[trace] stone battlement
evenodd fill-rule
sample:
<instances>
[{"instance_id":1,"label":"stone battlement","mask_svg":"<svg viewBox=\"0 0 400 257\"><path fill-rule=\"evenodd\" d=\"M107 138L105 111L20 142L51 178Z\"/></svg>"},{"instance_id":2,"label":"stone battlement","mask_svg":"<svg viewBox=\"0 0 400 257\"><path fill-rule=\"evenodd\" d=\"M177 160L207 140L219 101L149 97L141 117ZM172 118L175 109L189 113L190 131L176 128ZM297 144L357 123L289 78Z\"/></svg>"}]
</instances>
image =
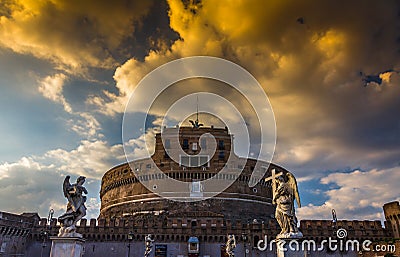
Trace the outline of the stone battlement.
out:
<instances>
[{"instance_id":1,"label":"stone battlement","mask_svg":"<svg viewBox=\"0 0 400 257\"><path fill-rule=\"evenodd\" d=\"M98 220L94 219L87 220L83 218L78 225L77 231L82 234L87 241L122 241L127 240L128 233L133 233L134 240L143 241L146 234L154 234L158 242L165 242L177 240L183 242L191 236L195 235L199 236L203 240L209 240L223 243L226 239L226 234L231 234L240 235L244 233L249 235L253 235L253 240L261 238L265 235L274 238L278 233L280 229L275 220L270 220L266 222L254 220L248 222L244 222L240 220L227 220L222 217L206 218L197 218L199 217L188 218L166 217L162 218L154 216L143 216L139 218L117 219L110 221L103 219ZM300 223L300 228L306 239L312 239L318 242L329 237L335 237L335 229L343 228L347 231L349 239L356 239L383 240L390 237L390 232L384 228L379 220L372 221L368 220L338 220L334 229L332 220L302 220ZM49 226L46 223L46 219L41 219L39 223L34 226L29 236L34 240L40 240L42 230L48 230L50 235L56 235L59 228L56 219L52 220Z\"/></svg>"},{"instance_id":2,"label":"stone battlement","mask_svg":"<svg viewBox=\"0 0 400 257\"><path fill-rule=\"evenodd\" d=\"M186 244L190 236L196 236L202 243L225 244L228 234L234 234L238 243L243 243L241 235L246 234L248 238L247 242L254 247L258 241L266 236L272 240L280 231L279 226L273 218L267 221L259 220L250 220L228 219L221 214L210 212L186 212L187 216L183 217L180 213L171 214L167 215L163 213L157 214L141 214L124 218L108 219L82 219L77 227L77 232L82 234L88 244L99 246L104 243L125 244L130 241L143 243L146 234L153 234L156 242L170 244L179 243ZM49 240L49 237L57 235L60 226L54 217L48 225L46 217L41 219L37 214L24 214L20 215L0 212L0 238L7 240L9 247L17 247L18 251L23 252L28 248L29 252L37 252L39 247ZM368 240L376 242L392 239L392 231L388 228L384 228L379 220L372 221L368 220L338 220L335 227L331 220L301 220L300 227L305 239L311 239L319 242L335 236L335 230L341 228L347 229L347 239ZM128 240L128 234L132 234L132 239ZM45 243L47 251L50 247Z\"/></svg>"}]
</instances>

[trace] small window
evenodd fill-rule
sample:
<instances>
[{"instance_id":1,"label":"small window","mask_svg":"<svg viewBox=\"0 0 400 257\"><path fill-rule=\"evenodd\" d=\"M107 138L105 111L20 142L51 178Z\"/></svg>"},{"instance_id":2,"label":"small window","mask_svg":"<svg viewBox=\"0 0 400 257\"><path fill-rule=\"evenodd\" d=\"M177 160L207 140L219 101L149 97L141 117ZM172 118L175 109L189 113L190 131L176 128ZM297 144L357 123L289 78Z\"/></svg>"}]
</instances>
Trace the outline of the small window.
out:
<instances>
[{"instance_id":1,"label":"small window","mask_svg":"<svg viewBox=\"0 0 400 257\"><path fill-rule=\"evenodd\" d=\"M151 169L151 164L146 164L146 169Z\"/></svg>"},{"instance_id":2,"label":"small window","mask_svg":"<svg viewBox=\"0 0 400 257\"><path fill-rule=\"evenodd\" d=\"M200 167L198 166L208 167L209 165L209 156L205 155L198 156L198 155L193 156L189 156L181 155L180 158L180 166L193 167Z\"/></svg>"},{"instance_id":3,"label":"small window","mask_svg":"<svg viewBox=\"0 0 400 257\"><path fill-rule=\"evenodd\" d=\"M189 149L189 144L188 139L183 139L183 143L182 147L184 150Z\"/></svg>"},{"instance_id":4,"label":"small window","mask_svg":"<svg viewBox=\"0 0 400 257\"><path fill-rule=\"evenodd\" d=\"M192 145L192 149L193 151L197 151L198 147L197 143L193 143Z\"/></svg>"},{"instance_id":5,"label":"small window","mask_svg":"<svg viewBox=\"0 0 400 257\"><path fill-rule=\"evenodd\" d=\"M202 138L200 144L201 149L206 150L207 148L206 138Z\"/></svg>"},{"instance_id":6,"label":"small window","mask_svg":"<svg viewBox=\"0 0 400 257\"><path fill-rule=\"evenodd\" d=\"M190 158L190 166L192 167L196 167L200 166L199 163L199 159L196 155L195 157Z\"/></svg>"},{"instance_id":7,"label":"small window","mask_svg":"<svg viewBox=\"0 0 400 257\"><path fill-rule=\"evenodd\" d=\"M189 156L181 156L181 161L180 165L183 166L189 166Z\"/></svg>"},{"instance_id":8,"label":"small window","mask_svg":"<svg viewBox=\"0 0 400 257\"><path fill-rule=\"evenodd\" d=\"M220 151L218 155L219 160L224 160L225 158L225 152L224 151Z\"/></svg>"},{"instance_id":9,"label":"small window","mask_svg":"<svg viewBox=\"0 0 400 257\"><path fill-rule=\"evenodd\" d=\"M219 140L218 145L218 149L220 150L224 150L224 140Z\"/></svg>"},{"instance_id":10,"label":"small window","mask_svg":"<svg viewBox=\"0 0 400 257\"><path fill-rule=\"evenodd\" d=\"M164 142L164 145L165 149L170 149L171 148L170 143L170 139L166 139Z\"/></svg>"},{"instance_id":11,"label":"small window","mask_svg":"<svg viewBox=\"0 0 400 257\"><path fill-rule=\"evenodd\" d=\"M200 156L200 163L203 167L207 167L208 165L208 160L209 162L208 158L209 160L208 156Z\"/></svg>"}]
</instances>

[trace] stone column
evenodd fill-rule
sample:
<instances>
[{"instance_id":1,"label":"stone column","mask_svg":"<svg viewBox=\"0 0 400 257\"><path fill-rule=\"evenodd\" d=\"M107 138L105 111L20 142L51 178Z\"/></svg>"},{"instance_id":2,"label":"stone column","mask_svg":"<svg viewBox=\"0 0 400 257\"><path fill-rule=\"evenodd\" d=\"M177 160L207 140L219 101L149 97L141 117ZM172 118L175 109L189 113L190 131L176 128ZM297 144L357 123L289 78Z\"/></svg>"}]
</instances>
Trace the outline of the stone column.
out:
<instances>
[{"instance_id":1,"label":"stone column","mask_svg":"<svg viewBox=\"0 0 400 257\"><path fill-rule=\"evenodd\" d=\"M84 247L83 245L85 241L83 238L79 237L50 237L51 241L52 239L52 244L51 248L50 257L82 257L82 256L84 252Z\"/></svg>"}]
</instances>

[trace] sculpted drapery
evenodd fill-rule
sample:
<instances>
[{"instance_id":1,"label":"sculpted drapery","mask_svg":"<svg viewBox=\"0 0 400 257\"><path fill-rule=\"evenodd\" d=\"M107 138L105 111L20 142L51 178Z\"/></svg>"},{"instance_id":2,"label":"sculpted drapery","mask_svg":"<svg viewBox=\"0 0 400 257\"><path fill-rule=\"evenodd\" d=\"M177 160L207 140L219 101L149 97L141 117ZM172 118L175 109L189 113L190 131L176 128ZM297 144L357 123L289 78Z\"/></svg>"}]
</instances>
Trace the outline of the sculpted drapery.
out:
<instances>
[{"instance_id":1,"label":"sculpted drapery","mask_svg":"<svg viewBox=\"0 0 400 257\"><path fill-rule=\"evenodd\" d=\"M294 201L296 200L298 207L301 207L300 199L298 191L297 182L295 178L291 173L288 172L278 177L274 183L276 183L276 189L274 193L273 200L273 204L277 204L276 205L275 217L277 221L281 228L281 232L278 234L277 238L295 238L302 237L302 233L298 230L297 225L297 219L295 213L295 208Z\"/></svg>"}]
</instances>

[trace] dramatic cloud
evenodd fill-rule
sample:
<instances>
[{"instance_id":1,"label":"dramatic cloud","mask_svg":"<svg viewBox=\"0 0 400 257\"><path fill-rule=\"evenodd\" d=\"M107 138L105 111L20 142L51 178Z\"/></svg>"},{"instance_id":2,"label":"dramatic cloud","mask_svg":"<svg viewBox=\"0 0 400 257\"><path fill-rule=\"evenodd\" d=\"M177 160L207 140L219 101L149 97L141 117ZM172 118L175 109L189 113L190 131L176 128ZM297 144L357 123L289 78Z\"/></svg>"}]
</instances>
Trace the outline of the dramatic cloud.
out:
<instances>
[{"instance_id":1,"label":"dramatic cloud","mask_svg":"<svg viewBox=\"0 0 400 257\"><path fill-rule=\"evenodd\" d=\"M91 142L87 141L82 141L78 147L70 151L59 149L49 151L42 156L23 157L19 161L12 163L4 163L0 164L0 205L3 211L18 213L29 211L38 211L41 216L46 217L50 208L55 209L55 216L61 215L65 210L65 199L62 194L62 182L66 175L71 175L73 180L80 175L88 177L85 185L89 192L87 205L89 218L96 218L99 211L99 190L101 178L105 171L115 165L125 161L125 157L121 145L108 146L106 142L102 141Z\"/></svg>"},{"instance_id":2,"label":"dramatic cloud","mask_svg":"<svg viewBox=\"0 0 400 257\"><path fill-rule=\"evenodd\" d=\"M386 67L400 67L398 55L399 44L397 38L400 34L392 24L400 24L395 10L400 8L394 0L384 5L374 2L367 4L343 2L339 5L320 2L301 3L264 1L243 2L237 1L227 5L222 2L203 1L197 5L171 0L169 4L170 26L181 36L170 47L151 52L143 61L132 59L117 69L114 76L118 93L107 93L108 100L97 96L87 101L98 105L101 112L110 115L123 112L128 98L139 81L154 68L176 58L195 55L214 55L232 60L246 67L261 83L270 98L277 119L278 139L276 162L300 171L300 176L306 176L307 169L324 170L352 167L372 168L376 165L385 162L390 166L396 165L394 158L399 151L394 145L395 136L399 131L396 110L400 108L397 96L399 92L399 76L395 72L385 76L380 89L373 85L364 89L359 71L378 71ZM378 10L386 15L373 15ZM302 16L302 24L296 21Z\"/></svg>"},{"instance_id":3,"label":"dramatic cloud","mask_svg":"<svg viewBox=\"0 0 400 257\"><path fill-rule=\"evenodd\" d=\"M65 75L60 73L61 74L56 74L53 76L48 76L39 82L40 84L39 88L39 92L43 94L43 96L55 102L58 102L62 104L66 112L71 113L72 111L71 107L67 102L62 93L62 91L66 77Z\"/></svg>"},{"instance_id":4,"label":"dramatic cloud","mask_svg":"<svg viewBox=\"0 0 400 257\"><path fill-rule=\"evenodd\" d=\"M346 170L360 168L371 171L376 167L389 169L398 165L399 146L400 121L397 112L399 108L400 78L396 72L382 74L382 83L363 87L363 79L360 72L372 74L389 69L399 70L400 64L398 39L400 35L398 13L400 7L396 1L390 1L383 5L377 2L317 2L259 1L247 2L235 1L227 5L223 2L203 1L196 5L170 0L169 5L170 25L181 37L170 46L150 53L143 61L132 59L117 69L114 77L119 94L109 93L107 99L94 98L91 102L99 105L102 113L110 115L122 112L129 96L141 78L158 66L176 58L195 55L209 55L227 58L247 68L261 83L270 98L276 116L278 137L275 162L290 169L302 180L324 177L333 170ZM385 196L378 194L376 201L380 209L383 202L398 197L393 192ZM346 201L337 202L337 208L345 210ZM363 217L377 217L375 209ZM369 188L370 181L365 180L365 187ZM365 207L356 201L353 206ZM355 172L351 179L362 175ZM303 22L297 22L300 16ZM392 178L398 184L398 179Z\"/></svg>"},{"instance_id":5,"label":"dramatic cloud","mask_svg":"<svg viewBox=\"0 0 400 257\"><path fill-rule=\"evenodd\" d=\"M59 191L62 178L59 173L55 173L51 166L42 165L31 158L25 157L14 163L5 163L0 166L0 188L1 198L0 200L3 211L8 211L17 213L28 212L30 210L37 211L45 218L51 206L56 211L61 212L62 207L61 205L65 202L62 198L62 193L56 191Z\"/></svg>"},{"instance_id":6,"label":"dramatic cloud","mask_svg":"<svg viewBox=\"0 0 400 257\"><path fill-rule=\"evenodd\" d=\"M400 193L396 189L398 186L398 176L400 167L383 170L373 170L365 172L358 170L348 173L333 173L321 179L321 183L327 185L331 185L331 189L323 193L329 198L321 205L316 205L310 204L298 209L298 214L301 219L330 219L332 209L335 209L338 215L338 219L365 219L382 220L384 219L382 207L385 203L395 200L400 200ZM322 192L316 191L316 195Z\"/></svg>"},{"instance_id":7,"label":"dramatic cloud","mask_svg":"<svg viewBox=\"0 0 400 257\"><path fill-rule=\"evenodd\" d=\"M200 1L167 0L168 7L154 9L155 4L148 1L127 2L87 1L5 1L0 6L0 45L17 53L29 54L56 64L53 73L42 76L39 82L39 91L47 99L61 104L70 116L67 126L89 141L82 141L81 146L72 151L60 150L49 151L41 157L30 161L33 170L39 170L36 163L44 170L53 162L60 169L72 170L98 179L106 169L103 158L120 160L122 146L109 147L104 141L93 141L104 136L99 133L103 125L98 117L104 115L111 119L121 115L131 94L140 80L151 71L161 65L178 58L197 55L210 55L224 58L243 66L258 80L269 96L277 122L277 146L274 162L289 169L303 182L317 180L324 186L337 185L314 199L328 199L322 207L317 204L303 207L298 213L305 218L327 217L330 208L336 208L340 217L378 218L383 202L400 198L396 192L371 183L376 180L381 185L396 186L400 152L400 119L398 114L400 89L400 41L399 1L378 1L232 1L228 2L208 0ZM114 75L115 85L105 86L84 99L86 110L77 107L66 97L65 90L76 76L87 79L88 67L115 69ZM148 33L146 38L138 40L136 32L154 22L145 18L163 12L169 15L169 27L157 28L159 34ZM174 88L165 93L170 96L158 99L162 108L153 110L155 119L162 115L161 111L178 95ZM149 130L147 135L139 136L129 143L137 146L137 155L142 154L145 136L153 136L154 131ZM227 99L235 98L245 115L252 118L251 110L230 92L223 90ZM201 83L196 87L205 91L217 88L214 84ZM3 163L0 178L10 176ZM191 93L190 88L178 88L180 93ZM180 37L168 35L168 29L176 32ZM27 162L22 160L13 164L23 166ZM246 122L251 126L256 120L249 118ZM134 55L132 49L141 50ZM352 173L339 173L350 169ZM144 93L143 99L150 97Z\"/></svg>"},{"instance_id":8,"label":"dramatic cloud","mask_svg":"<svg viewBox=\"0 0 400 257\"><path fill-rule=\"evenodd\" d=\"M90 178L100 179L105 172L110 168L112 164L117 164L125 161L125 156L121 145L108 146L106 141L96 141L92 142L88 141L82 141L80 145L76 149L69 151L61 149L51 150L46 153L43 157L38 157L41 162L51 163L57 165L57 170L60 171L83 175Z\"/></svg>"},{"instance_id":9,"label":"dramatic cloud","mask_svg":"<svg viewBox=\"0 0 400 257\"><path fill-rule=\"evenodd\" d=\"M104 135L98 132L101 130L101 126L98 121L91 113L87 112L74 111L63 95L63 88L67 80L67 76L61 73L52 76L48 76L43 79L39 80L39 86L38 90L44 97L54 102L62 105L64 109L72 118L68 119L66 123L69 127L69 129L75 132L81 136L88 139L95 139L102 138Z\"/></svg>"},{"instance_id":10,"label":"dramatic cloud","mask_svg":"<svg viewBox=\"0 0 400 257\"><path fill-rule=\"evenodd\" d=\"M136 26L140 26L140 21L147 13L153 1L66 1L62 0L50 1L23 1L16 0L7 2L0 6L0 45L4 47L9 48L18 53L29 54L52 61L61 68L76 73L82 73L81 69L88 66L108 68L113 67L118 63L115 57L124 54L122 50L117 52L126 39L133 35Z\"/></svg>"}]
</instances>

